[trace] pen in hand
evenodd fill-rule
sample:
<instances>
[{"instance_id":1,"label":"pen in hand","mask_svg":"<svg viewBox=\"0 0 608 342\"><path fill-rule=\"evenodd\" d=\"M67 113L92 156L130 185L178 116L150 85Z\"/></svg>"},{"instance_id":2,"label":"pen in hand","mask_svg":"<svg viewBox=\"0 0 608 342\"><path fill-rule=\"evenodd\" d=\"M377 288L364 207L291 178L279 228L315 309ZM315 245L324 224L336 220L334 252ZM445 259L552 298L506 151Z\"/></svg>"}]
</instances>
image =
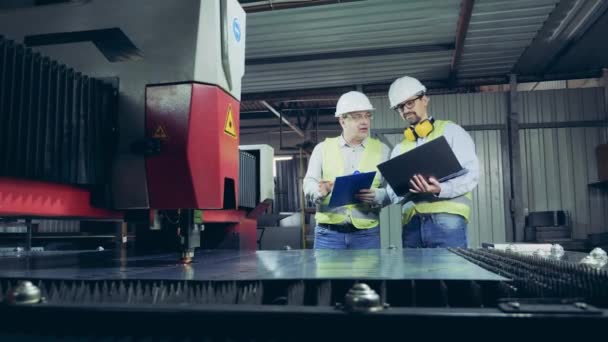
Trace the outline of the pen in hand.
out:
<instances>
[{"instance_id":1,"label":"pen in hand","mask_svg":"<svg viewBox=\"0 0 608 342\"><path fill-rule=\"evenodd\" d=\"M320 181L319 184L319 192L321 196L322 197L326 197L333 189L334 182L332 181Z\"/></svg>"}]
</instances>

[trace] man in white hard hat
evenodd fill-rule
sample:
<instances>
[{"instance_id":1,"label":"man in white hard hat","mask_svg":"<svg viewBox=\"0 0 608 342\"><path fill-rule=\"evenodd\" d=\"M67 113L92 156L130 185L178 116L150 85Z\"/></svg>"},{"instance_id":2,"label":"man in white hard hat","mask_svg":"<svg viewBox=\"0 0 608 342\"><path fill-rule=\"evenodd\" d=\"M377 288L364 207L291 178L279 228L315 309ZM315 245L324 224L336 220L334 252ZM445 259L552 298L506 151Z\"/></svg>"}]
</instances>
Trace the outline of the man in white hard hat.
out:
<instances>
[{"instance_id":1,"label":"man in white hard hat","mask_svg":"<svg viewBox=\"0 0 608 342\"><path fill-rule=\"evenodd\" d=\"M373 107L367 96L360 92L353 91L343 94L338 101L335 114L342 128L342 133L339 137L328 138L316 146L311 156L304 182L304 191L307 197L313 200L317 205L314 249L365 249L380 248L380 237L378 223L379 212L382 206L388 204L389 200L385 189L381 188L383 180L377 169L377 165L388 160L389 148L378 140L369 137ZM361 203L335 208L328 208L335 177L372 171L377 171L371 189L361 190L356 196Z\"/></svg>"},{"instance_id":2,"label":"man in white hard hat","mask_svg":"<svg viewBox=\"0 0 608 342\"><path fill-rule=\"evenodd\" d=\"M391 158L398 156L440 136L444 136L461 165L467 171L464 175L439 183L437 179L416 175L410 181L410 193L402 197L397 196L388 185L387 191L393 203L402 203L403 244L404 248L411 247L431 248L436 247L467 247L467 228L472 202L472 192L478 184L479 176L479 164L472 138L462 127L450 121L435 119L427 113L429 98L426 94L426 87L413 77L404 76L393 82L389 90L390 105L408 125L405 130L403 142L396 145L391 154Z\"/></svg>"}]
</instances>

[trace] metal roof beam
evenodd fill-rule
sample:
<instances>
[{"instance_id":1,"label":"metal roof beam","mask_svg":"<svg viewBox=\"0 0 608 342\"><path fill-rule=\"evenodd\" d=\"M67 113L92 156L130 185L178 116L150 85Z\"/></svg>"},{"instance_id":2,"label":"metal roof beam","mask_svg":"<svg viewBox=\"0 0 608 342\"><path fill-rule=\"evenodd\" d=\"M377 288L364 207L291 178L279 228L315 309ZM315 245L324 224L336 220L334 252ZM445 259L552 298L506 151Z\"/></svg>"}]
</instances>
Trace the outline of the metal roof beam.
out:
<instances>
[{"instance_id":1,"label":"metal roof beam","mask_svg":"<svg viewBox=\"0 0 608 342\"><path fill-rule=\"evenodd\" d=\"M261 104L274 114L281 119L281 121L287 125L289 127L295 132L302 137L305 137L305 133L288 120L286 117L279 112L273 107L265 101L260 101L260 105Z\"/></svg>"},{"instance_id":2,"label":"metal roof beam","mask_svg":"<svg viewBox=\"0 0 608 342\"><path fill-rule=\"evenodd\" d=\"M252 65L271 64L297 62L334 59L381 56L391 55L441 51L446 51L453 50L456 46L452 43L447 43L445 44L417 45L384 48L346 51L337 51L333 52L288 56L266 57L246 59L245 63L249 66Z\"/></svg>"},{"instance_id":3,"label":"metal roof beam","mask_svg":"<svg viewBox=\"0 0 608 342\"><path fill-rule=\"evenodd\" d=\"M323 96L324 99L332 95L337 97L346 92L357 89L353 86L326 88L294 90L275 92L251 93L244 93L242 96L242 101L249 101L263 99L277 101L283 101L287 99L296 99L311 96ZM509 84L509 79L508 75L498 75L496 76L482 77L462 78L456 79L455 83L451 84L448 79L438 80L420 79L431 92L443 92L453 89L473 87L485 85ZM598 78L602 76L602 69L593 69L585 71L572 73L530 74L518 76L518 81L522 83L527 82L537 82L559 80L565 80L591 78ZM390 81L386 83L368 84L362 87L364 93L369 95L374 94L379 94L386 95L390 85Z\"/></svg>"},{"instance_id":4,"label":"metal roof beam","mask_svg":"<svg viewBox=\"0 0 608 342\"><path fill-rule=\"evenodd\" d=\"M473 10L474 4L474 0L462 0L458 22L456 31L455 44L455 48L450 66L450 74L449 79L451 82L455 81L458 68L462 55L464 48L465 39L468 32L469 25Z\"/></svg>"},{"instance_id":5,"label":"metal roof beam","mask_svg":"<svg viewBox=\"0 0 608 342\"><path fill-rule=\"evenodd\" d=\"M568 38L568 42L559 49L556 54L551 57L553 58L547 58L547 63L544 67L544 72L550 72L582 38L599 20L608 10L607 2L597 1L593 7L588 11L584 17L583 22L578 24L577 27L582 27L577 35L575 30L569 32ZM586 22L588 26L584 27ZM601 15L596 14L601 12Z\"/></svg>"},{"instance_id":6,"label":"metal roof beam","mask_svg":"<svg viewBox=\"0 0 608 342\"><path fill-rule=\"evenodd\" d=\"M561 0L556 6L535 37L516 62L514 69L518 74L541 73L554 72L554 68L561 60L592 28L608 11L608 2L601 0L586 1L578 0Z\"/></svg>"}]
</instances>

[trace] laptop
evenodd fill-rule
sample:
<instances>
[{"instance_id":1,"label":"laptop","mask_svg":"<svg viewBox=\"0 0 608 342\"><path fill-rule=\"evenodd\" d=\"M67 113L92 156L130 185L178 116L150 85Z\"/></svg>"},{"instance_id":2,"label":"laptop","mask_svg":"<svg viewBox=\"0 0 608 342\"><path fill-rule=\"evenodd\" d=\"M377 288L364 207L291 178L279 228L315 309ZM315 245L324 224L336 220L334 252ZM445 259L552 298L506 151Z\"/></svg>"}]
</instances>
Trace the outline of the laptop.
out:
<instances>
[{"instance_id":1,"label":"laptop","mask_svg":"<svg viewBox=\"0 0 608 342\"><path fill-rule=\"evenodd\" d=\"M386 180L391 186L397 195L402 196L408 193L410 188L409 180L416 174L420 174L427 178L433 177L442 182L459 176L465 174L467 170L463 169L444 136L441 137L425 143L399 156L378 165L378 169Z\"/></svg>"}]
</instances>

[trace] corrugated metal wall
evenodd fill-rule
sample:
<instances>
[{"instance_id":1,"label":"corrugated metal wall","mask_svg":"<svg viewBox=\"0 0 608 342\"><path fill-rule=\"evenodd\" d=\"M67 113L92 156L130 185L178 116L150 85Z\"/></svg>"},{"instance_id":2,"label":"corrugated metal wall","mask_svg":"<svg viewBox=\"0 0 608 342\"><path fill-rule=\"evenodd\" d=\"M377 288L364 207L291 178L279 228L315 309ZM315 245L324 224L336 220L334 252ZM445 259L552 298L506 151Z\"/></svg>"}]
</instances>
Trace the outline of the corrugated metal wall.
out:
<instances>
[{"instance_id":1,"label":"corrugated metal wall","mask_svg":"<svg viewBox=\"0 0 608 342\"><path fill-rule=\"evenodd\" d=\"M520 123L546 123L570 121L599 120L606 120L607 116L604 107L604 88L584 88L582 89L565 89L529 92L520 92L521 99L519 111L521 112L520 119Z\"/></svg>"},{"instance_id":2,"label":"corrugated metal wall","mask_svg":"<svg viewBox=\"0 0 608 342\"><path fill-rule=\"evenodd\" d=\"M608 195L605 191L589 188L587 184L597 180L597 165L595 151L596 145L608 142L608 130L605 125L600 127L526 128L520 131L525 209L532 211L563 209L571 213L575 238L585 238L588 233L608 232ZM507 222L509 189L503 178L508 176L508 171L504 166L504 129L469 131L475 143L481 167L481 177L479 185L474 194L474 207L469 228L470 246L479 246L481 242L505 242L505 228L509 226ZM522 124L539 124L548 126L557 122L595 120L607 120L603 88L588 88L525 92L520 92L521 97L519 110ZM469 94L431 95L429 112L437 118L452 120L461 125L504 125L508 110L508 93L477 93ZM374 129L401 128L406 125L393 110L389 110L387 97L376 97L371 100L377 110L373 124ZM403 138L400 134L391 134L386 137L394 145Z\"/></svg>"},{"instance_id":3,"label":"corrugated metal wall","mask_svg":"<svg viewBox=\"0 0 608 342\"><path fill-rule=\"evenodd\" d=\"M276 173L275 196L274 212L298 212L301 208L301 189L299 177L299 158L297 156L290 160L284 160L276 162ZM304 168L304 174L306 171Z\"/></svg>"},{"instance_id":4,"label":"corrugated metal wall","mask_svg":"<svg viewBox=\"0 0 608 342\"><path fill-rule=\"evenodd\" d=\"M479 246L483 242L505 242L506 213L505 208L505 193L503 181L503 148L500 130L471 131L470 133L475 143L481 171L480 183L474 193L474 202L469 229L469 246ZM474 93L466 94L435 95L430 97L429 113L434 114L436 118L451 120L461 125L491 125L504 124L508 110L506 94L502 93ZM374 106L377 110L374 119L373 128L381 129L405 127L404 121L390 108L386 97L371 98ZM386 136L393 145L401 141L402 134L391 134ZM396 210L390 207L386 210Z\"/></svg>"},{"instance_id":5,"label":"corrugated metal wall","mask_svg":"<svg viewBox=\"0 0 608 342\"><path fill-rule=\"evenodd\" d=\"M524 204L528 211L565 210L571 214L574 238L585 238L588 234L608 231L608 196L605 191L588 187L588 184L597 180L597 162L595 154L596 145L608 143L608 131L605 126L595 127L549 128L527 129L520 131L523 174ZM591 88L587 89L576 89L556 90L522 93L521 109L523 123L573 122L587 120L607 120L608 116L604 109L604 93L602 88Z\"/></svg>"},{"instance_id":6,"label":"corrugated metal wall","mask_svg":"<svg viewBox=\"0 0 608 342\"><path fill-rule=\"evenodd\" d=\"M255 156L245 151L239 151L239 176L238 199L238 203L239 207L251 208L255 208L258 202L257 198L258 194L258 180L260 176L257 169L256 164L257 161Z\"/></svg>"},{"instance_id":7,"label":"corrugated metal wall","mask_svg":"<svg viewBox=\"0 0 608 342\"><path fill-rule=\"evenodd\" d=\"M471 93L467 94L459 94L437 95L430 96L429 109L430 114L435 113L437 118L451 120L461 125L505 124L506 118L506 114L508 110L507 96L503 93ZM394 110L390 109L387 97L374 97L370 99L376 110L373 122L373 127L378 129L389 128L405 127L405 123Z\"/></svg>"}]
</instances>

